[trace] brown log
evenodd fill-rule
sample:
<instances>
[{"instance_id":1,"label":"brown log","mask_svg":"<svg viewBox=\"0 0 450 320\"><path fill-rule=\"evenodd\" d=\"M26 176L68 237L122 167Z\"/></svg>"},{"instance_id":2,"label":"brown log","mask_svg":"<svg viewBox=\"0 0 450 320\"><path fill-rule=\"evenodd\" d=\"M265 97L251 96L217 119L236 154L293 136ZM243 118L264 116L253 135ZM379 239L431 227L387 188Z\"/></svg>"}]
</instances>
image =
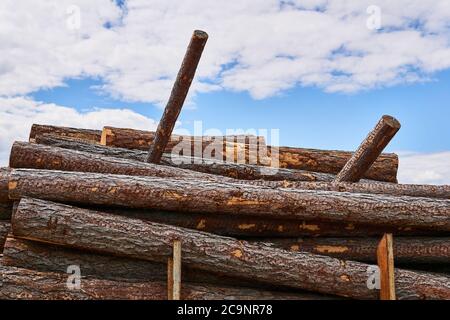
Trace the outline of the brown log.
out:
<instances>
[{"instance_id":1,"label":"brown log","mask_svg":"<svg viewBox=\"0 0 450 320\"><path fill-rule=\"evenodd\" d=\"M118 257L51 245L37 242L20 239L9 236L6 240L4 254L2 260L3 265L8 266L30 269L42 272L56 272L63 273L67 272L68 266L75 265L80 266L80 270L83 277L91 277L99 279L130 281L164 281L167 276L167 267L165 263L154 262L137 259ZM274 289L273 287L265 286L252 282L208 272L203 272L184 266L183 269L183 282L213 284L221 286L229 286L244 287L260 289Z\"/></svg>"},{"instance_id":2,"label":"brown log","mask_svg":"<svg viewBox=\"0 0 450 320\"><path fill-rule=\"evenodd\" d=\"M267 186L276 187L282 186L288 188L295 188L313 190L321 190L351 192L363 193L386 194L390 195L439 198L450 199L450 185L445 185L439 186L384 183L378 183L368 180L364 180L359 183L304 183L300 181L311 182L330 182L334 180L335 176L329 174L325 174L292 169L279 169L269 174L265 172L263 167L259 166L221 162L215 162L211 160L176 156L164 155L161 163L165 165L173 166L206 173L226 176L243 180L285 181L281 184L275 183L267 184ZM140 161L145 161L146 152L141 151L107 147L80 142L69 138L63 138L46 135L36 137L36 142L41 144L108 156ZM257 182L262 186L265 182Z\"/></svg>"},{"instance_id":3,"label":"brown log","mask_svg":"<svg viewBox=\"0 0 450 320\"><path fill-rule=\"evenodd\" d=\"M213 214L222 213L237 215L251 215L272 218L307 220L340 221L383 226L410 227L438 231L450 231L450 200L423 198L386 196L382 195L290 189L272 189L242 184L209 182L190 179L175 179L151 177L137 177L118 175L26 169L13 169L10 175L9 188L9 197L13 200L18 200L23 197L31 197L61 202L76 203L88 205L116 206L186 212L209 213Z\"/></svg>"},{"instance_id":4,"label":"brown log","mask_svg":"<svg viewBox=\"0 0 450 320\"><path fill-rule=\"evenodd\" d=\"M312 172L300 170L282 169L271 170L268 172L266 167L246 164L238 164L184 156L177 156L169 154L164 154L161 160L161 164L178 167L191 170L245 180L256 180L260 179L264 180L281 181L285 180L298 181L333 181L336 176L329 174ZM148 153L140 150L133 150L122 148L104 146L96 145L80 141L74 139L49 135L36 136L36 142L40 144L102 155L145 162L147 154Z\"/></svg>"},{"instance_id":5,"label":"brown log","mask_svg":"<svg viewBox=\"0 0 450 320\"><path fill-rule=\"evenodd\" d=\"M0 254L4 253L3 252L4 246L7 236L11 229L11 225L9 221L0 221Z\"/></svg>"},{"instance_id":6,"label":"brown log","mask_svg":"<svg viewBox=\"0 0 450 320\"><path fill-rule=\"evenodd\" d=\"M305 149L301 148L283 147L278 147L277 151L279 155L279 165L283 168L296 169L334 174L338 174L352 156L352 152L328 150ZM379 181L397 183L398 155L390 153L388 154L381 154L364 176L364 178ZM269 146L269 157L271 157L271 149Z\"/></svg>"},{"instance_id":7,"label":"brown log","mask_svg":"<svg viewBox=\"0 0 450 320\"><path fill-rule=\"evenodd\" d=\"M383 227L340 222L311 221L288 219L274 219L243 215L234 215L199 213L190 213L187 219L185 213L180 212L145 210L137 210L110 208L101 208L100 210L115 214L147 220L154 222L172 225L221 235L241 238L250 237L277 237L282 238L291 237L355 237L382 236L385 232L390 232L400 236L422 235L443 236L449 235L446 233L438 233L431 231L408 227L404 228L402 227L384 226ZM89 205L87 209L93 209ZM290 238L286 241L292 241Z\"/></svg>"},{"instance_id":8,"label":"brown log","mask_svg":"<svg viewBox=\"0 0 450 320\"><path fill-rule=\"evenodd\" d=\"M142 282L129 282L89 278L81 278L81 290L71 290L67 288L67 282L68 274L36 271L12 267L0 266L0 299L11 300L127 300L167 300L167 287L164 281ZM321 297L310 293L308 294L283 293L242 288L223 287L204 284L194 284L186 283L181 294L183 300L299 300L314 300Z\"/></svg>"},{"instance_id":9,"label":"brown log","mask_svg":"<svg viewBox=\"0 0 450 320\"><path fill-rule=\"evenodd\" d=\"M321 254L347 260L352 260L372 263L376 263L377 259L377 249L379 238L310 238L288 239L269 239L257 239L260 241L273 244L276 247L297 252L302 251L317 254ZM403 265L416 264L450 264L450 237L395 237L394 246L394 251L395 263Z\"/></svg>"},{"instance_id":10,"label":"brown log","mask_svg":"<svg viewBox=\"0 0 450 320\"><path fill-rule=\"evenodd\" d=\"M358 182L372 166L376 160L395 135L400 129L401 125L393 116L384 115L373 130L369 134L343 168L338 174L336 178L336 182Z\"/></svg>"},{"instance_id":11,"label":"brown log","mask_svg":"<svg viewBox=\"0 0 450 320\"><path fill-rule=\"evenodd\" d=\"M274 284L316 292L363 299L377 299L378 292L367 288L367 272L371 265L350 261L346 261L324 256L307 253L296 253L274 248L263 244L255 245L247 242L200 232L97 212L40 200L22 199L13 217L13 233L16 237L115 255L152 261L164 262L171 253L173 241L177 239L183 239L183 264L201 270L221 273L239 278ZM450 299L450 278L447 277L396 269L396 286L399 299Z\"/></svg>"},{"instance_id":12,"label":"brown log","mask_svg":"<svg viewBox=\"0 0 450 320\"><path fill-rule=\"evenodd\" d=\"M70 137L95 143L99 143L101 138L102 132L101 130L81 129L78 128L62 127L45 125L33 124L31 129L29 138L31 143L38 135L51 134L66 137Z\"/></svg>"},{"instance_id":13,"label":"brown log","mask_svg":"<svg viewBox=\"0 0 450 320\"><path fill-rule=\"evenodd\" d=\"M155 136L154 142L150 148L147 162L152 163L159 163L163 153L167 145L177 120L182 108L192 82L204 48L208 37L207 33L196 29L193 34L189 45L173 87L170 97L161 120L160 121Z\"/></svg>"},{"instance_id":14,"label":"brown log","mask_svg":"<svg viewBox=\"0 0 450 320\"><path fill-rule=\"evenodd\" d=\"M393 246L393 238L392 234L385 234L378 245L377 252L377 260L379 268L380 276L380 300L396 300L395 283L394 251Z\"/></svg>"}]
</instances>

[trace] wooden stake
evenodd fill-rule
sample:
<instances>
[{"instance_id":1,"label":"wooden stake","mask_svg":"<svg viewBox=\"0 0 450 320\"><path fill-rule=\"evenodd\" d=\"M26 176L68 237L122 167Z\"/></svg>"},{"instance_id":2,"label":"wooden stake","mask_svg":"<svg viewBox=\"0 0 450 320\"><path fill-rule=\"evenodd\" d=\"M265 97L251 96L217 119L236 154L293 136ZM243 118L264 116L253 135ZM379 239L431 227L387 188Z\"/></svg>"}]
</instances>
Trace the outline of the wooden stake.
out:
<instances>
[{"instance_id":1,"label":"wooden stake","mask_svg":"<svg viewBox=\"0 0 450 320\"><path fill-rule=\"evenodd\" d=\"M193 79L205 45L208 38L207 32L196 30L193 35L177 77L163 115L157 129L154 142L150 148L147 160L150 163L159 163L168 143L174 127L183 105Z\"/></svg>"},{"instance_id":2,"label":"wooden stake","mask_svg":"<svg viewBox=\"0 0 450 320\"><path fill-rule=\"evenodd\" d=\"M336 177L335 182L358 182L370 168L377 159L388 144L399 130L401 126L399 122L393 116L384 115L373 130L369 134Z\"/></svg>"},{"instance_id":3,"label":"wooden stake","mask_svg":"<svg viewBox=\"0 0 450 320\"><path fill-rule=\"evenodd\" d=\"M171 300L180 300L181 294L181 241L177 240L175 240L173 244L173 271L172 269L173 277L172 275L173 281L173 299Z\"/></svg>"},{"instance_id":4,"label":"wooden stake","mask_svg":"<svg viewBox=\"0 0 450 320\"><path fill-rule=\"evenodd\" d=\"M377 252L377 256L378 264L380 271L380 300L396 300L394 268L393 238L392 234L385 234L380 242L378 246Z\"/></svg>"}]
</instances>

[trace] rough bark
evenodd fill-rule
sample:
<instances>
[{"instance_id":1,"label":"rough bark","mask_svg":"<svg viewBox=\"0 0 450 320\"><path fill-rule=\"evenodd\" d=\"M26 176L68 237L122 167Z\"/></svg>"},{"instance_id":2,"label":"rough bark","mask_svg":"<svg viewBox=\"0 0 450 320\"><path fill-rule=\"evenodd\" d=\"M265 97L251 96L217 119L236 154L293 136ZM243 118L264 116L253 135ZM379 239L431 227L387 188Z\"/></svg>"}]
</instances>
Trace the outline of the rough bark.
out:
<instances>
[{"instance_id":1,"label":"rough bark","mask_svg":"<svg viewBox=\"0 0 450 320\"><path fill-rule=\"evenodd\" d=\"M183 264L201 270L221 273L240 278L291 287L316 292L363 299L378 299L378 292L367 288L368 269L371 265L350 261L346 261L324 256L307 253L295 253L261 244L257 245L243 241L185 229L106 214L40 200L23 199L13 217L13 232L16 237L116 255L145 260L165 262L171 254L173 241L179 239L183 244ZM398 299L450 299L450 278L446 277L397 269L395 274Z\"/></svg>"},{"instance_id":2,"label":"rough bark","mask_svg":"<svg viewBox=\"0 0 450 320\"><path fill-rule=\"evenodd\" d=\"M450 199L450 185L418 185L406 184L378 183L368 180L364 180L359 183L321 183L324 182L332 182L335 177L334 175L289 169L277 169L272 172L266 172L267 168L259 166L237 164L221 162L215 162L211 160L185 157L180 156L176 157L172 157L169 155L164 155L161 162L162 164L191 170L205 173L225 176L243 180L265 180L251 183L263 186L293 188L312 190L321 190L391 195L402 196L424 197ZM41 144L107 156L140 161L145 161L146 153L138 150L131 150L119 148L114 148L89 144L76 141L72 139L62 138L45 135L37 137L36 141ZM284 181L267 183L264 181Z\"/></svg>"},{"instance_id":3,"label":"rough bark","mask_svg":"<svg viewBox=\"0 0 450 320\"><path fill-rule=\"evenodd\" d=\"M288 239L257 239L260 241L273 244L276 247L298 252L299 251L310 252L316 254L321 254L347 260L351 260L374 263L377 261L376 256L377 247L381 237L376 238L310 238ZM446 264L450 263L450 237L394 237L394 255L396 264L421 264L425 263L432 264Z\"/></svg>"},{"instance_id":4,"label":"rough bark","mask_svg":"<svg viewBox=\"0 0 450 320\"><path fill-rule=\"evenodd\" d=\"M92 142L99 143L101 138L102 132L101 130L82 129L76 128L65 127L53 126L45 125L33 124L30 133L29 140L33 142L37 135L51 134L59 136L76 138L87 141Z\"/></svg>"},{"instance_id":5,"label":"rough bark","mask_svg":"<svg viewBox=\"0 0 450 320\"><path fill-rule=\"evenodd\" d=\"M36 271L12 267L0 266L0 299L11 300L18 300L22 299L31 300L167 300L167 284L163 281L141 282L129 282L90 278L81 278L81 290L68 290L67 285L68 274ZM244 288L223 287L205 284L198 284L184 283L181 294L183 300L304 300L311 300L320 299L319 295L309 294L282 293Z\"/></svg>"},{"instance_id":6,"label":"rough bark","mask_svg":"<svg viewBox=\"0 0 450 320\"><path fill-rule=\"evenodd\" d=\"M336 177L330 174L278 168L273 170L267 167L247 164L240 164L210 160L195 157L177 156L169 154L164 154L161 160L161 164L173 166L201 172L245 180L256 180L260 179L264 180L281 181L285 180L296 181L333 181ZM147 152L122 148L96 145L77 140L70 138L60 137L49 135L36 136L36 142L40 144L86 152L107 156L146 162Z\"/></svg>"},{"instance_id":7,"label":"rough bark","mask_svg":"<svg viewBox=\"0 0 450 320\"><path fill-rule=\"evenodd\" d=\"M323 150L283 147L279 147L277 152L279 153L279 165L283 168L296 169L334 174L338 174L352 156L352 152L341 151ZM396 154L381 154L364 176L364 178L373 180L397 183L398 157ZM271 149L269 146L269 156L271 156Z\"/></svg>"},{"instance_id":8,"label":"rough bark","mask_svg":"<svg viewBox=\"0 0 450 320\"><path fill-rule=\"evenodd\" d=\"M13 169L10 175L9 188L9 199L17 200L23 197L31 197L55 201L93 205L166 210L171 211L206 213L224 213L234 215L251 215L271 218L309 220L337 221L384 226L407 227L438 231L450 231L450 200L407 197L398 197L368 194L290 189L272 189L242 184L209 182L202 180L144 177L104 174L25 169Z\"/></svg>"},{"instance_id":9,"label":"rough bark","mask_svg":"<svg viewBox=\"0 0 450 320\"><path fill-rule=\"evenodd\" d=\"M172 225L225 236L240 237L275 237L279 238L294 237L359 237L376 236L381 237L384 233L389 232L399 236L423 235L442 236L448 235L448 233L438 233L431 231L413 228L394 227L390 226L381 227L341 222L306 221L289 219L271 219L259 217L240 215L239 216L220 214L213 215L202 213L190 213L188 219L185 213L180 212L108 208L103 208L99 210L111 213L150 221L160 223ZM89 206L88 209L96 209Z\"/></svg>"},{"instance_id":10,"label":"rough bark","mask_svg":"<svg viewBox=\"0 0 450 320\"><path fill-rule=\"evenodd\" d=\"M336 182L358 182L381 154L384 149L399 130L401 126L399 122L394 118L390 116L384 115L373 130L369 134L336 177Z\"/></svg>"},{"instance_id":11,"label":"rough bark","mask_svg":"<svg viewBox=\"0 0 450 320\"><path fill-rule=\"evenodd\" d=\"M0 221L0 254L3 252L4 246L7 236L11 229L11 225L9 221Z\"/></svg>"},{"instance_id":12,"label":"rough bark","mask_svg":"<svg viewBox=\"0 0 450 320\"><path fill-rule=\"evenodd\" d=\"M158 164L169 140L177 120L182 108L192 82L204 48L208 37L207 33L202 31L196 30L193 34L185 55L180 69L176 79L169 99L164 112L157 129L154 142L150 148L147 162Z\"/></svg>"},{"instance_id":13,"label":"rough bark","mask_svg":"<svg viewBox=\"0 0 450 320\"><path fill-rule=\"evenodd\" d=\"M5 203L9 202L8 193L8 184L10 168L0 168L0 203Z\"/></svg>"}]
</instances>

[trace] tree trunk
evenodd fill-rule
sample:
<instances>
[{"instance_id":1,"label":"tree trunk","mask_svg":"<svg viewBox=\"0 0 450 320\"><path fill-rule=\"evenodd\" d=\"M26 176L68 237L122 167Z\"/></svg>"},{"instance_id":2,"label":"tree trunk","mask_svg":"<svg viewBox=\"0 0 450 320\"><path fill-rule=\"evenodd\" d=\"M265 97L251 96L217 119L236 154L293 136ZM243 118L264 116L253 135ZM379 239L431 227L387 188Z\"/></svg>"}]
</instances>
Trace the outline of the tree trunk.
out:
<instances>
[{"instance_id":1,"label":"tree trunk","mask_svg":"<svg viewBox=\"0 0 450 320\"><path fill-rule=\"evenodd\" d=\"M279 248L294 251L301 251L330 256L342 259L376 263L376 254L377 248L380 238L303 238L301 239L259 239L256 241L270 243ZM426 263L430 264L435 263L450 263L450 237L394 237L394 254L396 264L417 264Z\"/></svg>"},{"instance_id":2,"label":"tree trunk","mask_svg":"<svg viewBox=\"0 0 450 320\"><path fill-rule=\"evenodd\" d=\"M399 122L394 118L390 116L384 115L373 130L369 134L336 177L336 182L358 182L372 166L376 160L381 154L384 149L399 130L401 126Z\"/></svg>"},{"instance_id":3,"label":"tree trunk","mask_svg":"<svg viewBox=\"0 0 450 320\"><path fill-rule=\"evenodd\" d=\"M11 225L9 221L0 221L0 254L4 253L3 252L5 243L7 236L11 229Z\"/></svg>"},{"instance_id":4,"label":"tree trunk","mask_svg":"<svg viewBox=\"0 0 450 320\"><path fill-rule=\"evenodd\" d=\"M32 197L61 202L76 203L88 205L116 206L186 212L209 213L223 213L237 215L251 215L272 218L307 220L342 221L353 223L423 229L438 231L450 231L450 200L423 198L385 196L381 195L288 189L271 189L242 184L209 182L202 180L128 176L91 173L69 172L26 169L13 169L10 175L9 188L9 197L13 200L18 200L23 197Z\"/></svg>"},{"instance_id":5,"label":"tree trunk","mask_svg":"<svg viewBox=\"0 0 450 320\"><path fill-rule=\"evenodd\" d=\"M278 168L272 170L268 167L246 164L239 164L228 162L223 162L193 157L180 156L176 156L172 154L164 154L161 160L161 164L212 174L245 180L259 180L257 179L279 181L285 180L298 181L333 181L336 177L330 174ZM148 153L140 150L133 150L122 148L103 146L88 143L69 138L46 135L36 136L36 142L40 144L85 152L107 156L145 162L147 154Z\"/></svg>"},{"instance_id":6,"label":"tree trunk","mask_svg":"<svg viewBox=\"0 0 450 320\"><path fill-rule=\"evenodd\" d=\"M368 289L367 285L369 264L348 261L307 253L297 253L271 247L264 244L255 245L247 242L200 232L102 213L39 200L23 199L13 217L13 234L17 237L110 254L145 260L165 262L171 254L173 240L182 240L183 250L182 258L183 264L203 271L218 272L240 278L327 294L364 299L378 299L378 291ZM399 299L450 299L450 278L397 269L396 274L396 286Z\"/></svg>"},{"instance_id":7,"label":"tree trunk","mask_svg":"<svg viewBox=\"0 0 450 320\"><path fill-rule=\"evenodd\" d=\"M177 167L205 173L226 176L242 180L265 180L251 183L251 184L271 187L275 188L280 187L313 190L335 191L391 195L400 196L426 197L435 198L450 199L450 185L437 186L431 185L415 185L384 183L377 183L369 180L365 180L359 183L322 183L325 182L332 182L336 176L326 174L288 169L277 169L272 172L265 172L265 167L249 165L245 165L221 162L221 164L210 160L202 159L195 159L180 156L176 157L172 157L165 155L162 160L161 164ZM83 143L69 139L54 137L46 135L37 137L36 142L62 148L69 149L107 156L127 159L141 161L145 160L146 153L141 151L107 147ZM276 181L268 183L266 181Z\"/></svg>"},{"instance_id":8,"label":"tree trunk","mask_svg":"<svg viewBox=\"0 0 450 320\"><path fill-rule=\"evenodd\" d=\"M167 285L165 281L140 282L129 282L90 278L81 278L81 289L68 290L67 283L69 274L64 273L41 272L13 267L0 266L0 299L11 300L25 299L30 300L167 300ZM181 299L186 300L309 300L317 300L320 296L312 294L283 293L242 288L225 287L203 284L183 283Z\"/></svg>"},{"instance_id":9,"label":"tree trunk","mask_svg":"<svg viewBox=\"0 0 450 320\"><path fill-rule=\"evenodd\" d=\"M388 226L383 227L339 222L307 221L288 219L273 219L260 217L241 215L233 215L217 214L213 215L205 213L189 213L188 217L182 212L107 208L104 207L99 210L111 213L129 217L137 218L159 223L172 225L220 235L244 238L249 237L273 237L277 238L298 237L362 237L373 236L380 237L385 233L392 233L397 236L418 236L422 235L443 236L448 235L448 233L437 233L432 231L413 228L408 228ZM89 206L88 209L96 209Z\"/></svg>"},{"instance_id":10,"label":"tree trunk","mask_svg":"<svg viewBox=\"0 0 450 320\"><path fill-rule=\"evenodd\" d=\"M296 169L335 174L338 174L352 156L353 152L324 150L309 149L285 147L279 147L277 152L279 153L279 163L282 168ZM395 154L381 154L364 176L364 178L373 180L396 183L397 182L398 156ZM269 158L271 155L271 149L269 146Z\"/></svg>"},{"instance_id":11,"label":"tree trunk","mask_svg":"<svg viewBox=\"0 0 450 320\"><path fill-rule=\"evenodd\" d=\"M82 129L74 128L53 126L33 124L30 133L30 142L35 140L36 136L47 134L51 134L64 137L70 137L79 139L87 141L94 143L99 143L101 138L102 132L101 130Z\"/></svg>"}]
</instances>

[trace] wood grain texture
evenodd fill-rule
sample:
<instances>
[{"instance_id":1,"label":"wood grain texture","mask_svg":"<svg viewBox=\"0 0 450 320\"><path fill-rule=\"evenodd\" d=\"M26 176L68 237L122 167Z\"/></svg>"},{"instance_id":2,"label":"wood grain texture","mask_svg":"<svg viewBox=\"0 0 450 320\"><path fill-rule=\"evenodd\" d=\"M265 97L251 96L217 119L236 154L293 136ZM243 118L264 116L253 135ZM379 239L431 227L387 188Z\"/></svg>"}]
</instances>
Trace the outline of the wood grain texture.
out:
<instances>
[{"instance_id":1,"label":"wood grain texture","mask_svg":"<svg viewBox=\"0 0 450 320\"><path fill-rule=\"evenodd\" d=\"M9 188L9 197L13 200L18 200L23 197L30 197L62 202L107 206L116 206L186 212L239 215L252 215L270 218L308 220L339 221L344 220L348 223L354 223L407 228L417 228L438 231L450 231L450 200L407 197L398 197L368 194L290 189L273 189L230 183L221 183L188 179L176 179L73 172L26 169L13 169L10 175Z\"/></svg>"},{"instance_id":2,"label":"wood grain texture","mask_svg":"<svg viewBox=\"0 0 450 320\"><path fill-rule=\"evenodd\" d=\"M370 238L321 238L277 239L263 239L251 240L270 243L277 247L293 251L302 251L325 255L347 260L351 260L374 263L377 263L377 250L379 238ZM450 237L396 237L394 243L393 247L396 264L408 265L415 264L450 264Z\"/></svg>"},{"instance_id":3,"label":"wood grain texture","mask_svg":"<svg viewBox=\"0 0 450 320\"><path fill-rule=\"evenodd\" d=\"M450 185L418 185L406 184L378 183L368 180L363 180L358 183L329 183L336 179L334 175L291 169L280 169L273 171L267 171L267 168L259 166L217 162L205 159L190 158L188 157L164 155L162 159L162 164L211 174L220 175L243 180L266 180L252 182L252 184L277 188L277 187L348 192L382 194L402 196L426 197L450 199ZM146 153L142 151L108 147L95 145L81 142L71 139L45 135L37 137L36 141L45 145L74 150L111 157L121 158L139 161L145 161ZM264 181L271 181L269 184Z\"/></svg>"},{"instance_id":4,"label":"wood grain texture","mask_svg":"<svg viewBox=\"0 0 450 320\"><path fill-rule=\"evenodd\" d=\"M51 134L59 136L76 138L79 139L95 143L99 143L101 138L102 131L100 130L83 129L66 127L54 126L45 125L33 124L30 133L29 140L33 142L37 135Z\"/></svg>"},{"instance_id":5,"label":"wood grain texture","mask_svg":"<svg viewBox=\"0 0 450 320\"><path fill-rule=\"evenodd\" d=\"M393 238L392 234L385 234L378 245L377 252L377 260L380 272L380 300L396 300L395 283L394 255L393 242Z\"/></svg>"},{"instance_id":6,"label":"wood grain texture","mask_svg":"<svg viewBox=\"0 0 450 320\"><path fill-rule=\"evenodd\" d=\"M180 300L181 294L181 280L182 258L182 250L181 241L179 240L174 240L173 245L173 249L172 268L171 273L172 271L172 277L173 285L172 300Z\"/></svg>"},{"instance_id":7,"label":"wood grain texture","mask_svg":"<svg viewBox=\"0 0 450 320\"><path fill-rule=\"evenodd\" d=\"M11 229L11 225L9 221L0 221L0 254L4 253L3 252L4 246L7 236Z\"/></svg>"},{"instance_id":8,"label":"wood grain texture","mask_svg":"<svg viewBox=\"0 0 450 320\"><path fill-rule=\"evenodd\" d=\"M116 255L145 260L164 262L171 253L174 239L183 239L183 263L197 269L212 272L220 272L235 277L322 293L364 299L377 299L378 291L370 290L366 286L368 264L343 260L307 253L296 253L274 248L264 244L256 245L243 241L185 229L106 214L40 200L22 199L13 217L13 234L17 237ZM450 278L441 276L397 269L395 274L398 299L450 299Z\"/></svg>"},{"instance_id":9,"label":"wood grain texture","mask_svg":"<svg viewBox=\"0 0 450 320\"><path fill-rule=\"evenodd\" d=\"M81 278L81 290L68 290L66 283L68 274L60 273L42 272L0 265L0 299L9 300L131 300L165 300L167 296L167 289L165 281L141 282L130 282L89 278ZM193 284L187 283L183 289L182 300L315 300L319 296L312 294L283 293L236 287L223 287L206 284Z\"/></svg>"},{"instance_id":10,"label":"wood grain texture","mask_svg":"<svg viewBox=\"0 0 450 320\"><path fill-rule=\"evenodd\" d=\"M339 173L336 178L336 182L358 182L372 166L376 160L395 135L400 129L401 126L397 119L393 118L392 116L384 115L358 148Z\"/></svg>"}]
</instances>

